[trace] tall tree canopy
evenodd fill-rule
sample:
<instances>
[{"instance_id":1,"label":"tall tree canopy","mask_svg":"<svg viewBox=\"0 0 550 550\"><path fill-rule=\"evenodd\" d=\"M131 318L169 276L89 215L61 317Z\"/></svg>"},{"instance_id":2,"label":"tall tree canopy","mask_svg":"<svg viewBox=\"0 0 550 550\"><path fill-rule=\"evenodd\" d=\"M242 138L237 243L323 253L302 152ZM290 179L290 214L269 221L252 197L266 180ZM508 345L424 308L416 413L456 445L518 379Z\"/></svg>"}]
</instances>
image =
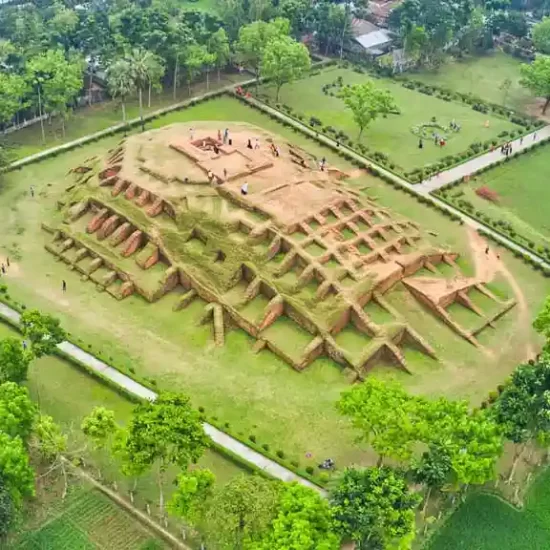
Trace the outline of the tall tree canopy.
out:
<instances>
[{"instance_id":1,"label":"tall tree canopy","mask_svg":"<svg viewBox=\"0 0 550 550\"><path fill-rule=\"evenodd\" d=\"M545 99L542 109L542 113L545 114L547 109L550 104L550 56L538 55L534 61L530 64L521 64L521 71L522 77L521 84L528 89L535 95Z\"/></svg>"},{"instance_id":2,"label":"tall tree canopy","mask_svg":"<svg viewBox=\"0 0 550 550\"><path fill-rule=\"evenodd\" d=\"M357 470L348 468L341 473L329 497L338 531L344 536L354 541L360 549L371 549L392 550L396 548L404 550L410 548L415 535L415 510L420 499L418 495L410 492L405 477L397 471L387 467Z\"/></svg>"},{"instance_id":3,"label":"tall tree canopy","mask_svg":"<svg viewBox=\"0 0 550 550\"><path fill-rule=\"evenodd\" d=\"M43 314L36 310L26 310L21 316L21 326L24 338L30 341L32 350L35 356L39 358L47 354L52 354L55 350L56 346L66 338L66 333L60 326L59 320L48 314Z\"/></svg>"}]
</instances>

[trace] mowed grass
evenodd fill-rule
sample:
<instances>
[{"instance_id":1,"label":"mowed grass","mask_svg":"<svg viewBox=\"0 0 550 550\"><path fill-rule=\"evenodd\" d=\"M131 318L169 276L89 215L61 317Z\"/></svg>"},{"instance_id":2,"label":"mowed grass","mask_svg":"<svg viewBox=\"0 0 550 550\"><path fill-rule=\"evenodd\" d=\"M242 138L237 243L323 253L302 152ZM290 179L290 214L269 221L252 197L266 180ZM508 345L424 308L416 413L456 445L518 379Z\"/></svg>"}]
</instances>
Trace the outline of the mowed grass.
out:
<instances>
[{"instance_id":1,"label":"mowed grass","mask_svg":"<svg viewBox=\"0 0 550 550\"><path fill-rule=\"evenodd\" d=\"M51 123L45 122L46 141L42 144L41 129L40 124L35 124L9 134L5 135L5 144L9 147L12 160L16 160L71 141L121 123L122 119L121 102L112 100L80 108L74 111L66 123L66 132L63 136L61 122L55 118ZM191 89L191 97L189 94L187 86L183 85L178 89L175 101L171 90L152 94L151 108L147 104L147 98L144 99L144 113L146 114L199 95L207 92L206 83L201 81L194 84ZM212 91L218 88L238 83L250 77L246 74L223 74L219 83L215 75L212 75L209 90ZM126 112L128 120L139 117L139 106L136 98L132 98L127 101Z\"/></svg>"},{"instance_id":2,"label":"mowed grass","mask_svg":"<svg viewBox=\"0 0 550 550\"><path fill-rule=\"evenodd\" d=\"M326 358L320 358L300 374L266 349L256 355L252 349L255 341L243 331L233 330L227 333L225 347L218 348L214 345L210 326L197 326L203 309L198 302L179 312L171 311L178 296L169 294L153 305L135 295L119 303L106 293L99 293L90 282L83 282L61 262L57 262L43 247L51 236L40 230L40 223L57 218L56 202L64 196L64 190L71 181L66 172L84 159L102 153L120 140L114 137L7 175L0 193L0 218L5 221L0 241L0 256L10 254L12 265L6 277L10 294L18 301L55 314L73 335L123 369L133 368L138 375L156 379L159 389L179 390L189 394L196 406L203 406L208 417L215 417L245 439L253 433L259 444L268 443L271 449L280 450L303 466L314 465L329 455L340 465L372 463L373 455L355 442L355 434L347 421L339 416L334 405L342 390L350 386L340 367ZM530 326L518 324L515 309L505 321L503 332L495 331L486 344L495 353L486 356L451 332L446 326L420 307L408 296L404 313L435 348L442 362L434 364L412 353L411 366L414 376L402 376L390 367L385 375L399 376L410 389L422 393L469 397L478 402L525 357L525 345L538 343ZM443 248L455 250L463 256L465 265L470 265L468 237L464 228L405 194L370 176L364 175L348 182L354 189L435 232L424 236ZM220 127L233 120L256 124L300 146L344 170L354 169L326 149L231 98L222 98L155 120L154 128L170 123L203 120L220 121ZM548 282L503 251L502 256L524 290L532 318L548 291ZM27 191L30 185L36 185L37 196L32 200ZM67 294L60 291L63 278L68 284Z\"/></svg>"},{"instance_id":3,"label":"mowed grass","mask_svg":"<svg viewBox=\"0 0 550 550\"><path fill-rule=\"evenodd\" d=\"M406 77L412 79L421 81L427 84L440 86L458 92L471 94L489 102L502 105L520 111L525 111L529 104L533 103L533 97L528 90L520 85L520 66L523 61L501 52L496 52L483 56L470 57L463 60L450 60L435 71L426 71L407 73ZM501 86L507 79L512 83L507 93Z\"/></svg>"},{"instance_id":4,"label":"mowed grass","mask_svg":"<svg viewBox=\"0 0 550 550\"><path fill-rule=\"evenodd\" d=\"M504 220L510 222L518 234L543 246L550 246L550 146L546 145L513 159L477 176L469 182L448 191L447 195L452 198L469 200L473 205L475 210L486 214L496 220ZM498 193L499 198L498 203L493 203L478 196L475 192L481 186L486 186ZM465 195L458 196L459 192Z\"/></svg>"},{"instance_id":5,"label":"mowed grass","mask_svg":"<svg viewBox=\"0 0 550 550\"><path fill-rule=\"evenodd\" d=\"M400 114L377 118L363 133L361 143L368 147L371 154L377 151L386 154L392 163L406 171L432 164L446 156L465 152L473 142L484 141L496 138L501 131L517 130L521 128L504 119L474 111L470 107L457 102L449 102L405 88L395 81L388 79L375 79L375 86L392 92ZM365 82L369 76L355 72L351 69L329 68L317 75L302 79L283 87L280 94L279 103L288 105L308 119L313 115L322 121L323 126L330 126L343 131L356 143L358 135L358 129L349 110L345 108L343 100L336 96L337 87L329 89L335 96L324 95L321 88L342 76L343 84L351 85ZM425 139L423 149L418 148L419 137L413 133L412 128L431 121L434 116L438 123L448 126L453 120L461 125L461 132L451 132L446 146L435 145L433 139ZM275 92L273 87L267 87L263 90L274 100ZM485 121L489 121L488 128Z\"/></svg>"},{"instance_id":6,"label":"mowed grass","mask_svg":"<svg viewBox=\"0 0 550 550\"><path fill-rule=\"evenodd\" d=\"M486 494L477 494L468 498L445 524L429 546L427 550L547 550L550 546L550 470L546 470L535 482L529 492L524 509L520 511L499 498Z\"/></svg>"},{"instance_id":7,"label":"mowed grass","mask_svg":"<svg viewBox=\"0 0 550 550\"><path fill-rule=\"evenodd\" d=\"M74 481L67 498L64 502L60 500L42 503L47 509L40 510L40 522L18 537L9 547L15 550L143 550L160 550L168 547L158 539L127 512L119 507L106 496L90 486ZM33 524L33 518L29 518L29 523Z\"/></svg>"}]
</instances>

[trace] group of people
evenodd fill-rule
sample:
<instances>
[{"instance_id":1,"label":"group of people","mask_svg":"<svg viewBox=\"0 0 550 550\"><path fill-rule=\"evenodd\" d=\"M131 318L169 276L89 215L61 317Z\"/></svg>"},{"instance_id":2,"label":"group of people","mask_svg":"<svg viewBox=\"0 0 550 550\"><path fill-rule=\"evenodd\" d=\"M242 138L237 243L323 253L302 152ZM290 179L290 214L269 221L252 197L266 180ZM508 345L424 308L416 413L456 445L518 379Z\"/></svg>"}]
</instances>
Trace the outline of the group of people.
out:
<instances>
[{"instance_id":1,"label":"group of people","mask_svg":"<svg viewBox=\"0 0 550 550\"><path fill-rule=\"evenodd\" d=\"M512 152L512 146L511 142L507 142L501 146L501 153L505 155L507 158Z\"/></svg>"}]
</instances>

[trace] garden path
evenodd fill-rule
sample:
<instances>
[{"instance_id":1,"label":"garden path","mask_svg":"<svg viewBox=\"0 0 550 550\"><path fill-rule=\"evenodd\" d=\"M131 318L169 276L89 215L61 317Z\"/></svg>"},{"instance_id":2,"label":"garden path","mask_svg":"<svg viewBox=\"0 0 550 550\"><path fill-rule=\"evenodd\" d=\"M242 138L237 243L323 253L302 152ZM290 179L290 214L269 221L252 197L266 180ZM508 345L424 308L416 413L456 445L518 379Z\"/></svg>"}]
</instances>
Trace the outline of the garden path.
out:
<instances>
[{"instance_id":1,"label":"garden path","mask_svg":"<svg viewBox=\"0 0 550 550\"><path fill-rule=\"evenodd\" d=\"M473 175L481 169L489 166L503 159L504 155L498 148L493 151L485 153L450 169L442 172L423 181L422 183L415 186L417 190L424 194L432 192L451 182L461 179L466 176ZM512 146L512 152L511 156L515 156L521 151L529 149L534 145L547 138L550 138L550 125L547 125L530 134L511 142Z\"/></svg>"},{"instance_id":2,"label":"garden path","mask_svg":"<svg viewBox=\"0 0 550 550\"><path fill-rule=\"evenodd\" d=\"M318 492L323 496L326 496L326 491L258 452L218 429L207 423L203 423L204 429L207 435L218 445L226 449L274 477L283 481L290 482L295 481ZM157 394L72 343L65 341L57 345L63 352L84 364L91 370L99 374L125 390L141 399L156 400ZM5 304L0 303L0 316L4 316L14 322L19 323L21 314Z\"/></svg>"}]
</instances>

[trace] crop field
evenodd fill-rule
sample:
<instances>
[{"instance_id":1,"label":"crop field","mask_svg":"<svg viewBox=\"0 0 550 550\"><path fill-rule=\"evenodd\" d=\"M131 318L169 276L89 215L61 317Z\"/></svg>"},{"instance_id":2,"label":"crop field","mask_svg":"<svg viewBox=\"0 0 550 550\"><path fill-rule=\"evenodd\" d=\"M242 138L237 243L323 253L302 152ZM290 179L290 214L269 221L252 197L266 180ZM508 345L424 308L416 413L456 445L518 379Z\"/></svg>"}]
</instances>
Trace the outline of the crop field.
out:
<instances>
[{"instance_id":1,"label":"crop field","mask_svg":"<svg viewBox=\"0 0 550 550\"><path fill-rule=\"evenodd\" d=\"M548 550L550 535L550 471L546 470L534 483L528 495L524 508L520 511L501 499L487 494L479 494L469 497L450 518L428 547L428 550Z\"/></svg>"},{"instance_id":2,"label":"crop field","mask_svg":"<svg viewBox=\"0 0 550 550\"><path fill-rule=\"evenodd\" d=\"M160 550L167 547L125 511L118 507L104 495L96 490L82 486L74 487L64 503L58 503L52 506L42 523L31 530L22 534L15 542L13 548L19 550Z\"/></svg>"},{"instance_id":3,"label":"crop field","mask_svg":"<svg viewBox=\"0 0 550 550\"><path fill-rule=\"evenodd\" d=\"M0 256L9 255L12 265L6 277L10 296L21 303L55 314L84 348L97 352L126 372L154 379L159 390L165 388L189 393L195 405L204 407L207 418L214 418L244 439L254 435L259 445L266 444L274 451L280 450L303 467L314 466L329 455L340 465L370 463L373 459L368 450L356 443L353 431L333 406L349 381L340 367L326 357L319 357L305 371L297 372L265 348L259 354L253 350L254 340L240 329L227 332L223 348L214 345L211 326L199 325L204 309L198 300L185 309L172 311L182 294L170 293L152 305L135 294L119 302L106 292L98 292L92 281L82 282L80 274L55 259L43 247L52 236L40 230L40 224L58 216L57 201L65 197L65 190L73 181L67 172L95 154L101 156L121 140L119 135L8 174L0 191L0 218L6 221L0 240ZM467 397L478 403L540 342L529 325L548 290L548 281L505 251L501 251L502 264L523 291L522 309L515 308L497 324L498 330L483 331L483 343L492 353L480 354L478 349L448 330L445 324L415 302L404 288L398 287L390 306L428 337L440 360L436 361L403 346L413 375L380 366L376 372L381 376L398 376L413 392ZM151 127L160 128L171 123L193 121L218 121L220 129L232 121L248 122L280 136L320 157L325 156L329 164L352 174L345 186L425 228L425 239L461 254L456 262L463 274L475 274L475 256L467 229L425 205L355 168L326 149L231 98L219 98L156 120ZM57 397L69 383L68 373L51 376L43 369L32 390L54 411ZM341 335L345 345L355 350L356 336L348 330ZM394 317L372 305L377 321L384 324ZM85 414L76 393L65 397L80 414ZM90 396L101 402L104 390L90 389ZM257 316L256 303L245 312L252 317ZM67 293L61 291L61 280L67 281ZM504 278L503 287L513 296L508 282ZM28 192L31 185L37 190L33 199ZM71 412L63 413L70 424ZM78 390L86 392L84 381Z\"/></svg>"},{"instance_id":4,"label":"crop field","mask_svg":"<svg viewBox=\"0 0 550 550\"><path fill-rule=\"evenodd\" d=\"M446 156L464 153L473 142L482 142L496 138L500 132L518 130L522 128L504 119L474 111L471 107L452 101L447 101L406 88L396 81L388 79L375 79L375 85L391 92L400 113L378 118L363 132L361 143L369 149L368 154L373 155L376 151L385 154L396 167L408 171L432 164ZM316 75L296 81L283 87L280 94L279 102L292 108L296 114L302 114L307 121L313 116L319 119L323 127L330 126L346 133L352 141L356 142L359 131L353 120L351 112L345 108L343 100L336 96L337 87L329 88L327 94L323 94L323 87L334 83L341 77L343 85L363 83L368 77L351 69L329 68ZM414 127L435 122L446 127L454 121L462 127L459 132L445 131L448 138L444 147L435 144L430 131L425 132L423 148L419 148L419 134L415 133ZM273 103L276 92L271 86L263 89Z\"/></svg>"},{"instance_id":5,"label":"crop field","mask_svg":"<svg viewBox=\"0 0 550 550\"><path fill-rule=\"evenodd\" d=\"M468 201L472 206L473 211L488 216L493 220L499 220L509 223L525 246L531 241L544 254L546 248L550 247L550 219L548 207L550 203L550 187L548 183L550 176L550 145L545 145L513 159L475 177L469 183L464 183L445 192L445 197L452 202L460 205L462 201ZM480 196L475 192L483 186L496 193L496 200L490 201Z\"/></svg>"}]
</instances>

